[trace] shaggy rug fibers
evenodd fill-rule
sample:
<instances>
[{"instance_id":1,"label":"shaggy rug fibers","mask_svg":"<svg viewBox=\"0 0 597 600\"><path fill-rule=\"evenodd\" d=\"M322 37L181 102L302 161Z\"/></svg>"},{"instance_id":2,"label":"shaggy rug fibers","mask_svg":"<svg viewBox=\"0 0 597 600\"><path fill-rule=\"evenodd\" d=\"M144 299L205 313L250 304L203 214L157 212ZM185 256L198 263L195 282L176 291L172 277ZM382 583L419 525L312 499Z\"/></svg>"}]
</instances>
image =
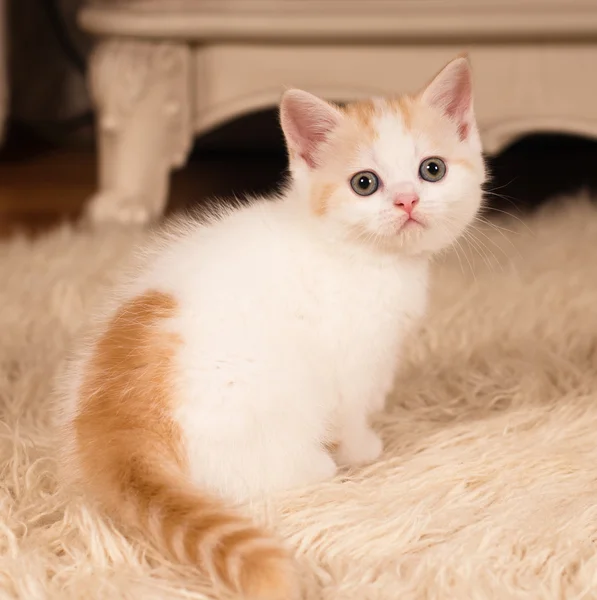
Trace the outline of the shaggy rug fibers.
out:
<instances>
[{"instance_id":1,"label":"shaggy rug fibers","mask_svg":"<svg viewBox=\"0 0 597 600\"><path fill-rule=\"evenodd\" d=\"M597 209L584 201L561 203L521 222L513 218L475 232L476 240L441 259L435 267L432 310L421 334L411 341L396 390L378 424L386 445L383 459L365 469L341 474L333 481L308 490L298 490L253 508L258 518L268 520L296 550L306 600L485 599L577 599L597 596ZM128 539L57 482L50 409L52 377L75 333L85 328L90 309L126 262L133 246L148 234L138 231L111 230L91 232L63 227L33 242L20 237L0 244L0 468L0 598L39 599L103 599L212 598L206 585L189 571L171 564L141 541Z\"/></svg>"}]
</instances>

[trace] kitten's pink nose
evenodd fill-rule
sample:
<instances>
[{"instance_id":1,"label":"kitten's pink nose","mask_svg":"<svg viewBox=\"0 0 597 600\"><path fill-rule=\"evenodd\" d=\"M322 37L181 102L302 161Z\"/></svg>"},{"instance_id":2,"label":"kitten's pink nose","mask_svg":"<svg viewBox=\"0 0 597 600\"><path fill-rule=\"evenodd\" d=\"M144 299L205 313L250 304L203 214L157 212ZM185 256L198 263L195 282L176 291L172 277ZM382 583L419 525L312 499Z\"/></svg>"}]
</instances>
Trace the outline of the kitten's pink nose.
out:
<instances>
[{"instance_id":1,"label":"kitten's pink nose","mask_svg":"<svg viewBox=\"0 0 597 600\"><path fill-rule=\"evenodd\" d=\"M418 194L409 192L410 193L398 193L394 198L394 206L403 210L410 216L415 207L419 201Z\"/></svg>"}]
</instances>

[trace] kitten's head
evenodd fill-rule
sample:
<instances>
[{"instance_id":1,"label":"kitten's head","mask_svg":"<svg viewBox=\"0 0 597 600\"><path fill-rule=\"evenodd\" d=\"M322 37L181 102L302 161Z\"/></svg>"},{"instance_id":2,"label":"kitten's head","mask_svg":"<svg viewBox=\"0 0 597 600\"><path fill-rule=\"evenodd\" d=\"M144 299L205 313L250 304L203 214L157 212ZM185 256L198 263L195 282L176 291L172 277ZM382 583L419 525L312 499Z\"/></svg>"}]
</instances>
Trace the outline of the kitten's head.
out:
<instances>
[{"instance_id":1,"label":"kitten's head","mask_svg":"<svg viewBox=\"0 0 597 600\"><path fill-rule=\"evenodd\" d=\"M452 61L418 95L353 103L341 108L300 90L289 90L283 96L280 109L281 124L286 138L294 184L301 197L308 198L310 212L341 234L369 243L411 254L435 252L451 244L474 218L481 204L485 174L480 141L473 110L471 74L468 58L460 57Z\"/></svg>"}]
</instances>

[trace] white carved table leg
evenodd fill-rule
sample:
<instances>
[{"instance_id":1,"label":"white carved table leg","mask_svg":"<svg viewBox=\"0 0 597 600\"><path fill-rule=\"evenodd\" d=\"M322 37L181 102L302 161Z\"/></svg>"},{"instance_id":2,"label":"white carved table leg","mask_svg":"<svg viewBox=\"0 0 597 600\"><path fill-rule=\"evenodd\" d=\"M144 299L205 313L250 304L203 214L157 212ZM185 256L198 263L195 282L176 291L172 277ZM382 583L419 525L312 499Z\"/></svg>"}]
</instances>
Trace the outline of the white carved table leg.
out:
<instances>
[{"instance_id":1,"label":"white carved table leg","mask_svg":"<svg viewBox=\"0 0 597 600\"><path fill-rule=\"evenodd\" d=\"M98 114L99 166L99 191L90 199L85 215L93 222L146 223L161 217L167 201L170 169L184 165L193 137L191 94L192 87L191 56L190 48L183 44L122 40L107 40L100 43L92 55L90 86Z\"/></svg>"}]
</instances>

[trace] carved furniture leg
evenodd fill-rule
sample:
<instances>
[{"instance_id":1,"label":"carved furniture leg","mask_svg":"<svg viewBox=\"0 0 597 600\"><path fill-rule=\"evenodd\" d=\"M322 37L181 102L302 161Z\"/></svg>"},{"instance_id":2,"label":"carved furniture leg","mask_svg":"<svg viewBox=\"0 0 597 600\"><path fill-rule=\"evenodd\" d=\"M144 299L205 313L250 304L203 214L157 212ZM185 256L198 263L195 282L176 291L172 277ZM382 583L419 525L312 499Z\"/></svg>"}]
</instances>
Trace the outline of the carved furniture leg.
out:
<instances>
[{"instance_id":1,"label":"carved furniture leg","mask_svg":"<svg viewBox=\"0 0 597 600\"><path fill-rule=\"evenodd\" d=\"M98 114L99 166L99 191L90 199L85 215L93 222L147 223L163 215L167 199L170 169L184 165L193 137L191 106L192 75L190 65L190 48L183 44L121 40L108 40L100 43L92 56L90 86Z\"/></svg>"}]
</instances>

